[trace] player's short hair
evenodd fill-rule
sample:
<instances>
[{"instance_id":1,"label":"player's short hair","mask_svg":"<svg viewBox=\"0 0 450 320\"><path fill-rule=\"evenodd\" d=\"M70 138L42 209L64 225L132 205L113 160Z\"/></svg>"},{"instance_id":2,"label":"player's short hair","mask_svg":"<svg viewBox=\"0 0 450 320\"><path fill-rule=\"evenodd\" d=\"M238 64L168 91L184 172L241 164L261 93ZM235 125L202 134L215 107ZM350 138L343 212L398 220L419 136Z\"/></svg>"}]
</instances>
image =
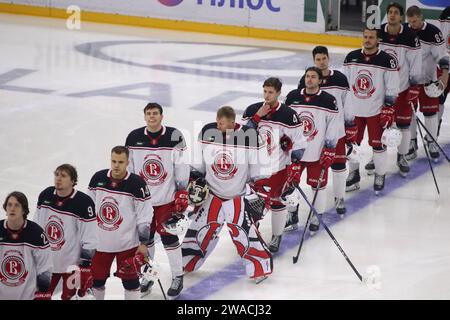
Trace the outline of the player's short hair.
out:
<instances>
[{"instance_id":1,"label":"player's short hair","mask_svg":"<svg viewBox=\"0 0 450 320\"><path fill-rule=\"evenodd\" d=\"M63 171L67 173L70 177L73 183L73 187L74 186L77 184L78 180L78 176L76 168L70 164L62 164L55 169L54 174L59 171Z\"/></svg>"},{"instance_id":2,"label":"player's short hair","mask_svg":"<svg viewBox=\"0 0 450 320\"><path fill-rule=\"evenodd\" d=\"M24 219L26 219L28 214L29 214L29 207L27 198L25 194L21 192L17 191L14 191L10 193L6 198L3 205L4 210L6 211L7 205L7 203L11 197L14 197L20 204L22 208L23 214Z\"/></svg>"},{"instance_id":3,"label":"player's short hair","mask_svg":"<svg viewBox=\"0 0 450 320\"><path fill-rule=\"evenodd\" d=\"M145 107L143 111L144 111L144 115L145 114L147 110L154 109L158 109L160 112L160 114L163 114L163 109L161 105L157 103L151 102L152 103L148 103Z\"/></svg>"},{"instance_id":4,"label":"player's short hair","mask_svg":"<svg viewBox=\"0 0 450 320\"><path fill-rule=\"evenodd\" d=\"M324 54L328 57L329 57L329 53L327 47L323 46L317 46L313 49L312 54L314 59L317 54Z\"/></svg>"},{"instance_id":5,"label":"player's short hair","mask_svg":"<svg viewBox=\"0 0 450 320\"><path fill-rule=\"evenodd\" d=\"M415 16L422 17L422 13L421 9L418 6L414 5L408 8L406 12L407 17L411 17Z\"/></svg>"},{"instance_id":6,"label":"player's short hair","mask_svg":"<svg viewBox=\"0 0 450 320\"><path fill-rule=\"evenodd\" d=\"M282 85L282 83L280 79L275 77L271 77L267 79L266 79L263 84L263 87L273 87L277 92L281 91Z\"/></svg>"},{"instance_id":7,"label":"player's short hair","mask_svg":"<svg viewBox=\"0 0 450 320\"><path fill-rule=\"evenodd\" d=\"M228 119L232 119L235 120L236 118L236 113L234 109L230 106L223 106L217 110L217 119L220 119L224 117Z\"/></svg>"},{"instance_id":8,"label":"player's short hair","mask_svg":"<svg viewBox=\"0 0 450 320\"><path fill-rule=\"evenodd\" d=\"M305 77L307 72L312 71L316 72L318 75L320 80L323 79L323 75L321 70L317 67L313 66L309 67L305 70Z\"/></svg>"},{"instance_id":9,"label":"player's short hair","mask_svg":"<svg viewBox=\"0 0 450 320\"><path fill-rule=\"evenodd\" d=\"M390 8L392 8L393 7L398 9L400 13L400 16L403 16L404 14L404 9L402 5L396 2L392 2L387 6L386 11L386 13L389 13Z\"/></svg>"},{"instance_id":10,"label":"player's short hair","mask_svg":"<svg viewBox=\"0 0 450 320\"><path fill-rule=\"evenodd\" d=\"M123 153L125 153L127 158L129 158L129 152L128 148L127 148L124 146L114 146L116 147L112 148L111 153L112 155L112 153L119 154L119 155Z\"/></svg>"},{"instance_id":11,"label":"player's short hair","mask_svg":"<svg viewBox=\"0 0 450 320\"><path fill-rule=\"evenodd\" d=\"M375 31L376 33L376 37L379 39L381 39L381 29L377 28L373 28L366 26L365 26L363 30L363 34L366 30L371 31Z\"/></svg>"}]
</instances>

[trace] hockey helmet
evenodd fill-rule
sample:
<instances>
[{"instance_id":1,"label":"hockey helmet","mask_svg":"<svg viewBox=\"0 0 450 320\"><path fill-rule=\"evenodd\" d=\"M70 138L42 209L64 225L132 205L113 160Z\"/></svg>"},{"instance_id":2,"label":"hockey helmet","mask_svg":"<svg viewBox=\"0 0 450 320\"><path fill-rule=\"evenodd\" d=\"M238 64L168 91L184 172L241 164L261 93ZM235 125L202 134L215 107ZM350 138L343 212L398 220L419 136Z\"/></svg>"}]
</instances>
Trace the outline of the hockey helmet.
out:
<instances>
[{"instance_id":1,"label":"hockey helmet","mask_svg":"<svg viewBox=\"0 0 450 320\"><path fill-rule=\"evenodd\" d=\"M174 235L181 235L185 234L188 229L190 224L190 220L187 216L183 215L182 216L176 215L175 215L165 222L163 225L167 233Z\"/></svg>"},{"instance_id":2,"label":"hockey helmet","mask_svg":"<svg viewBox=\"0 0 450 320\"><path fill-rule=\"evenodd\" d=\"M191 181L188 186L187 189L189 201L196 206L198 206L202 204L207 198L209 193L209 189L207 185L206 180L203 178L198 178L196 179Z\"/></svg>"},{"instance_id":3,"label":"hockey helmet","mask_svg":"<svg viewBox=\"0 0 450 320\"><path fill-rule=\"evenodd\" d=\"M382 144L386 145L388 147L394 148L399 146L401 142L402 138L402 134L400 130L399 129L394 127L391 127L384 130L381 139Z\"/></svg>"},{"instance_id":4,"label":"hockey helmet","mask_svg":"<svg viewBox=\"0 0 450 320\"><path fill-rule=\"evenodd\" d=\"M436 80L424 86L424 90L427 96L434 98L438 97L442 95L445 89L443 84L442 81L438 80Z\"/></svg>"},{"instance_id":5,"label":"hockey helmet","mask_svg":"<svg viewBox=\"0 0 450 320\"><path fill-rule=\"evenodd\" d=\"M281 202L285 205L290 207L294 207L298 205L301 201L302 197L300 193L297 188L293 186L289 186L282 194L280 198Z\"/></svg>"}]
</instances>

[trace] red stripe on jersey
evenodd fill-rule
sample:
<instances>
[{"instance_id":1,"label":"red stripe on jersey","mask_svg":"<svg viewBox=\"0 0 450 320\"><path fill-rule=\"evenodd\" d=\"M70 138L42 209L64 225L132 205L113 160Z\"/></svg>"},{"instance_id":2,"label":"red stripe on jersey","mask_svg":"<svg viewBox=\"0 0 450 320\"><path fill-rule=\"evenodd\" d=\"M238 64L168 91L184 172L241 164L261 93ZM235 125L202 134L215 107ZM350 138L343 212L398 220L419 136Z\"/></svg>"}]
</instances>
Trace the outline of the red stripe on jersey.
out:
<instances>
[{"instance_id":1,"label":"red stripe on jersey","mask_svg":"<svg viewBox=\"0 0 450 320\"><path fill-rule=\"evenodd\" d=\"M51 211L64 215L70 216L78 219L85 222L96 221L96 217L95 217L88 219L82 218L73 213L64 211L58 210L52 207L44 205L40 205L42 206L38 206L38 209L43 208L49 209Z\"/></svg>"},{"instance_id":2,"label":"red stripe on jersey","mask_svg":"<svg viewBox=\"0 0 450 320\"><path fill-rule=\"evenodd\" d=\"M390 71L397 71L397 69L385 68L386 67L377 66L372 64L356 63L345 63L342 65L347 66L352 66L350 65L360 66L368 68L372 68L371 67L385 70Z\"/></svg>"},{"instance_id":3,"label":"red stripe on jersey","mask_svg":"<svg viewBox=\"0 0 450 320\"><path fill-rule=\"evenodd\" d=\"M241 198L239 197L236 198L235 197L233 201L234 205L234 213L233 224L237 224L238 223L241 210Z\"/></svg>"},{"instance_id":4,"label":"red stripe on jersey","mask_svg":"<svg viewBox=\"0 0 450 320\"><path fill-rule=\"evenodd\" d=\"M305 105L301 105L293 104L289 106L292 108L297 108L301 107L302 108L307 108L320 110L332 113L337 113L340 111L336 110L331 110L327 108L322 108L317 106Z\"/></svg>"},{"instance_id":5,"label":"red stripe on jersey","mask_svg":"<svg viewBox=\"0 0 450 320\"><path fill-rule=\"evenodd\" d=\"M50 245L38 246L34 246L28 243L16 243L0 242L0 247L1 245L8 246L25 246L30 247L36 249L45 249L50 247Z\"/></svg>"}]
</instances>

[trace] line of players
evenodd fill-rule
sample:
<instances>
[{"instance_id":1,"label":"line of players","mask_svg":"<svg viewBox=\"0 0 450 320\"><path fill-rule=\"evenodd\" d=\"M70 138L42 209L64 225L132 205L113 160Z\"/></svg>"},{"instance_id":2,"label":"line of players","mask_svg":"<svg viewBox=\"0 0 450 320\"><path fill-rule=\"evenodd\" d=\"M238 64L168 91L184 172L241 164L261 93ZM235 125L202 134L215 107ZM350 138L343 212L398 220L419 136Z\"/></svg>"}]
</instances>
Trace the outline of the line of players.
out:
<instances>
[{"instance_id":1,"label":"line of players","mask_svg":"<svg viewBox=\"0 0 450 320\"><path fill-rule=\"evenodd\" d=\"M437 79L432 66L438 65L441 71L440 80L446 85L448 78L448 55L442 50L443 39L437 28L422 21L419 8L413 6L406 11L410 25L402 25L403 8L395 3L387 6L388 23L382 26L381 32L367 28L363 32L364 47L347 55L341 72L329 69L329 56L326 47L316 47L313 51L315 67L308 68L297 89L288 94L285 103L279 101L282 85L278 78L269 78L263 83L264 101L249 106L244 113L241 125L236 122L236 114L230 106L218 109L216 121L203 127L194 150L194 160L189 164L183 136L179 130L162 125L163 108L154 102L144 108L146 126L130 133L124 146L117 146L111 150L111 169L97 172L90 180L88 194L75 189L78 174L73 166L64 163L55 170L55 185L44 190L39 197L34 223L26 219L29 209L25 195L16 191L7 196L3 206L8 216L0 225L1 268L0 273L0 299L50 299L61 277L63 281L62 299L86 296L92 287L95 299L103 299L113 259L117 260L117 276L122 279L125 299L135 299L150 292L155 280L149 279L138 282L142 267L154 259L155 233L159 234L171 266L172 284L167 293L170 298L178 297L183 287L183 274L198 270L217 244L219 234L225 222L248 276L259 283L273 272L272 254L278 252L284 228L293 230L296 224L295 205L301 198L290 185L299 184L302 171L307 170L307 184L318 190L316 204L319 215L325 211L324 189L327 183L328 167L332 167L336 212L341 215L345 214L344 193L359 182L359 165L350 162L350 174L346 181L346 144L361 144L366 126L374 153L373 160L375 174L374 189L378 192L383 189L386 169L386 151L381 142L383 130L395 123L402 131L403 138L399 148L398 166L403 176L408 172L406 158L410 142L408 135L414 105L418 98L428 130L438 133L436 100L426 96L423 83ZM267 246L258 230L259 221L271 211L272 236ZM196 206L190 222L186 216L189 200ZM443 13L441 22L448 27L450 17L448 7ZM311 220L310 231L317 231L320 225L317 218ZM295 204L289 217L286 204ZM185 235L181 244L179 235ZM78 265L75 272L69 269Z\"/></svg>"}]
</instances>

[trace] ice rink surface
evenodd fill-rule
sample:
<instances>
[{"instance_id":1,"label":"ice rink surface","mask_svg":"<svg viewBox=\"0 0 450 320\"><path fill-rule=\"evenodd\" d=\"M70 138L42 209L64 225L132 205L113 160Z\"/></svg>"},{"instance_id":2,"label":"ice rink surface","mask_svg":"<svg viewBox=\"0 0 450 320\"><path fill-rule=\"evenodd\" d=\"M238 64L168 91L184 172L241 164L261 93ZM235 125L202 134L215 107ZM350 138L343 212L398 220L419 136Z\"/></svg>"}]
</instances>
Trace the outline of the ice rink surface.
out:
<instances>
[{"instance_id":1,"label":"ice rink surface","mask_svg":"<svg viewBox=\"0 0 450 320\"><path fill-rule=\"evenodd\" d=\"M145 125L142 109L150 101L160 102L164 108L164 124L182 129L189 146L195 140L202 125L215 120L215 113L219 106L232 105L240 114L250 104L262 100L262 83L268 76L279 76L283 82L282 95L294 89L305 68L312 65L311 45L240 38L89 23L82 23L82 30L67 30L64 20L0 14L0 198L2 202L10 191L19 190L27 194L31 207L35 207L40 191L53 183L53 170L62 163L71 163L77 167L79 175L78 189L84 192L93 173L109 166L110 148L123 143L131 130ZM384 193L378 198L372 191L373 179L362 170L361 190L347 194L347 216L339 221L334 213L332 189L327 189L329 210L325 221L359 272L364 274L369 266L378 265L382 274L382 286L378 291L362 285L332 241L323 229L304 243L299 262L293 266L292 257L296 252L302 229L284 235L280 252L274 256L274 273L258 286L247 277L226 228L222 229L219 244L200 270L185 276L182 299L450 299L450 166L443 158L434 166L441 193L437 194L421 143L418 158L411 165L411 173L406 179L400 178L395 164L396 150L389 150L389 172ZM169 264L162 245L157 243L156 258L162 266L162 283L166 291L170 285ZM108 279L106 299L123 299L122 285L117 277ZM445 112L439 142L450 155L450 140L449 111ZM329 47L333 67L339 68L349 48ZM260 228L264 238L269 240L271 235L270 217L266 217ZM148 299L163 299L160 290L156 285ZM307 212L306 204L301 204L301 226L306 219ZM370 150L365 142L363 166L370 157Z\"/></svg>"}]
</instances>

